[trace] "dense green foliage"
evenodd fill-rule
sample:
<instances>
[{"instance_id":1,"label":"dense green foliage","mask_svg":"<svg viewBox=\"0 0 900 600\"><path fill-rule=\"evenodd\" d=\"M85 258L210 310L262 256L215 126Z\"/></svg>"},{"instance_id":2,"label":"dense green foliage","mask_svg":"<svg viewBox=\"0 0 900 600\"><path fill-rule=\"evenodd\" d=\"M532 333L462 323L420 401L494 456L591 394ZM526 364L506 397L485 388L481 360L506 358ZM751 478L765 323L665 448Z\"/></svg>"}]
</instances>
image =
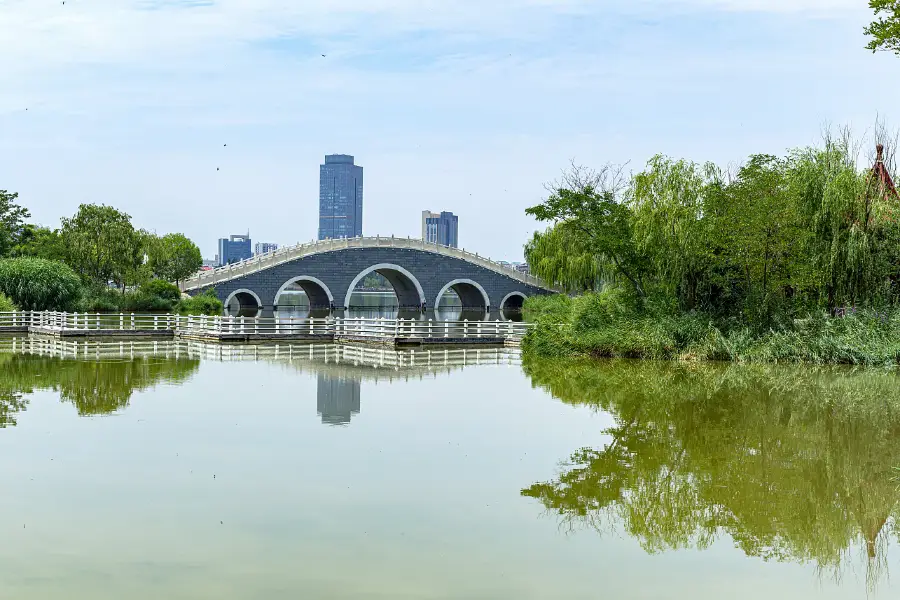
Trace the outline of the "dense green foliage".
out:
<instances>
[{"instance_id":1,"label":"dense green foliage","mask_svg":"<svg viewBox=\"0 0 900 600\"><path fill-rule=\"evenodd\" d=\"M23 310L71 310L79 299L82 287L80 278L66 265L58 262L34 258L13 258L0 260L0 292L7 296Z\"/></svg>"},{"instance_id":2,"label":"dense green foliage","mask_svg":"<svg viewBox=\"0 0 900 600\"><path fill-rule=\"evenodd\" d=\"M9 298L5 294L0 293L0 313L5 312L13 312L18 310L17 305Z\"/></svg>"},{"instance_id":3,"label":"dense green foliage","mask_svg":"<svg viewBox=\"0 0 900 600\"><path fill-rule=\"evenodd\" d=\"M179 314L186 315L203 315L214 316L223 314L224 310L224 305L218 298L212 288L202 293L188 299L181 300L177 305L176 310Z\"/></svg>"},{"instance_id":4,"label":"dense green foliage","mask_svg":"<svg viewBox=\"0 0 900 600\"><path fill-rule=\"evenodd\" d=\"M198 271L203 264L199 248L182 234L174 233L160 237L134 227L129 215L108 206L84 204L73 217L62 219L62 227L56 230L25 222L30 215L27 209L15 203L17 194L0 190L0 258L43 259L45 263L23 262L37 278L32 280L18 274L6 293L22 308L37 307L41 310L71 310L98 312L123 310L146 312L174 311L181 300L174 285L164 289L153 283L154 278L178 282ZM84 291L73 299L71 293L74 287L71 275L74 270ZM38 294L39 287L47 287L46 293ZM204 301L203 310L209 310L209 301ZM118 292L109 288L112 283L119 288ZM70 268L61 269L58 263L63 263ZM11 271L6 271L6 279L12 277ZM158 287L145 289L149 283Z\"/></svg>"},{"instance_id":5,"label":"dense green foliage","mask_svg":"<svg viewBox=\"0 0 900 600\"><path fill-rule=\"evenodd\" d=\"M0 190L0 258L7 256L15 245L19 243L19 239L26 220L30 215L27 210L14 202L17 198L18 194Z\"/></svg>"},{"instance_id":6,"label":"dense green foliage","mask_svg":"<svg viewBox=\"0 0 900 600\"><path fill-rule=\"evenodd\" d=\"M521 494L536 499L571 527L583 526L603 532L623 532L637 539L645 550L652 553L681 548L705 548L726 533L743 552L769 560L812 562L823 568L838 569L851 555L850 548L864 547L869 576L876 575L900 507L893 466L900 463L900 375L894 370L794 366L663 363L648 361L573 361L525 359L524 367L532 381L566 403L602 410L612 416L605 447L575 450L556 478L527 487Z\"/></svg>"},{"instance_id":7,"label":"dense green foliage","mask_svg":"<svg viewBox=\"0 0 900 600\"><path fill-rule=\"evenodd\" d=\"M596 355L659 358L688 357L741 360L801 360L879 363L897 361L893 338L899 333L900 279L900 197L869 169L858 169L847 137L839 140L827 139L823 147L797 150L784 157L755 155L731 176L715 166L657 156L627 182L613 166L593 174L577 168L567 175L544 203L527 210L534 217L553 224L545 233L538 233L525 250L534 274L571 292L597 291L567 306L536 299L525 306L541 324L526 345L536 351L554 355L585 351ZM842 322L831 322L829 315L855 314Z\"/></svg>"},{"instance_id":8,"label":"dense green foliage","mask_svg":"<svg viewBox=\"0 0 900 600\"><path fill-rule=\"evenodd\" d=\"M640 305L621 288L611 287L603 291L572 299L562 296L529 299L525 304L526 316L536 324L523 341L525 353L549 357L580 355L609 358L635 358L661 360L763 362L799 362L874 365L900 365L900 312L855 311L841 318L832 318L822 312L767 328L750 326L737 319L717 319L699 311L683 312L654 299Z\"/></svg>"},{"instance_id":9,"label":"dense green foliage","mask_svg":"<svg viewBox=\"0 0 900 600\"><path fill-rule=\"evenodd\" d=\"M134 281L136 272L143 263L145 244L142 234L134 228L128 215L111 207L94 205L81 205L77 214L71 218L62 219L61 236L66 249L67 261L84 279L100 283L114 282L123 287Z\"/></svg>"},{"instance_id":10,"label":"dense green foliage","mask_svg":"<svg viewBox=\"0 0 900 600\"><path fill-rule=\"evenodd\" d=\"M875 11L875 20L866 28L864 33L871 38L866 47L874 52L881 50L890 51L900 54L900 0L869 0L869 6Z\"/></svg>"},{"instance_id":11,"label":"dense green foliage","mask_svg":"<svg viewBox=\"0 0 900 600\"><path fill-rule=\"evenodd\" d=\"M172 233L159 238L153 238L148 245L148 265L153 274L157 277L178 283L201 269L203 261L200 249L184 235L179 233Z\"/></svg>"}]
</instances>

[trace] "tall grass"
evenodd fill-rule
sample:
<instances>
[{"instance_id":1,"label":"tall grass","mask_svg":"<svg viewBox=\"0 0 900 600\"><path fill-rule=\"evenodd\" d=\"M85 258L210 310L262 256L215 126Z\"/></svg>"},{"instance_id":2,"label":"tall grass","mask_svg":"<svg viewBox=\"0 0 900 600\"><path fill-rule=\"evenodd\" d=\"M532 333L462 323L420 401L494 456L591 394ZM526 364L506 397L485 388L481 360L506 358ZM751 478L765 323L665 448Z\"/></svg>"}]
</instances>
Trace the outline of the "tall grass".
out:
<instances>
[{"instance_id":1,"label":"tall grass","mask_svg":"<svg viewBox=\"0 0 900 600\"><path fill-rule=\"evenodd\" d=\"M732 320L719 320L701 312L683 313L653 301L640 306L616 289L563 301L550 299L530 300L525 304L536 325L523 342L523 350L538 356L555 357L580 355L607 358L629 358L658 360L729 361L752 363L783 362L803 362L825 364L883 365L900 364L900 311L858 311L841 319L818 313L766 327L753 326Z\"/></svg>"},{"instance_id":2,"label":"tall grass","mask_svg":"<svg viewBox=\"0 0 900 600\"><path fill-rule=\"evenodd\" d=\"M0 312L13 312L19 309L12 300L0 292Z\"/></svg>"},{"instance_id":3,"label":"tall grass","mask_svg":"<svg viewBox=\"0 0 900 600\"><path fill-rule=\"evenodd\" d=\"M81 281L71 268L60 262L36 258L14 258L0 260L0 292L8 297L23 310L70 310L76 303L81 293Z\"/></svg>"}]
</instances>

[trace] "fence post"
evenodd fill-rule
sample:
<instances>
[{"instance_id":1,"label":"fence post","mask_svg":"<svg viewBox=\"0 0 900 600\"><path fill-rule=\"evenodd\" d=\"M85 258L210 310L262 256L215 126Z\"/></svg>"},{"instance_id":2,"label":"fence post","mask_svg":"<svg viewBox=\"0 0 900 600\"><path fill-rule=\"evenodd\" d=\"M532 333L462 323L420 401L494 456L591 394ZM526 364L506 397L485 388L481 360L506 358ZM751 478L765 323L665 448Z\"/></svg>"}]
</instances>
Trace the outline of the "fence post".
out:
<instances>
[{"instance_id":1,"label":"fence post","mask_svg":"<svg viewBox=\"0 0 900 600\"><path fill-rule=\"evenodd\" d=\"M465 319L463 323L463 338L468 338L468 319Z\"/></svg>"},{"instance_id":2,"label":"fence post","mask_svg":"<svg viewBox=\"0 0 900 600\"><path fill-rule=\"evenodd\" d=\"M130 313L130 330L133 331L135 330L135 317L134 313Z\"/></svg>"},{"instance_id":3,"label":"fence post","mask_svg":"<svg viewBox=\"0 0 900 600\"><path fill-rule=\"evenodd\" d=\"M154 315L153 318L153 330L156 331L157 329L158 322L158 318L157 315Z\"/></svg>"}]
</instances>

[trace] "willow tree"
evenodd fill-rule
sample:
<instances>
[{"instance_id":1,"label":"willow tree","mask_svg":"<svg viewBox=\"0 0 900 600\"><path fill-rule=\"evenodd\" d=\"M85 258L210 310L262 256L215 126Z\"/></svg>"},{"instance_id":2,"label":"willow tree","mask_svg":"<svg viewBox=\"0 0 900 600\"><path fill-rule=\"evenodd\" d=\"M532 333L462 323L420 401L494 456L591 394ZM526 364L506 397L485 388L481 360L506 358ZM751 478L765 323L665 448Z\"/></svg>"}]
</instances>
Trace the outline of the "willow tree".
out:
<instances>
[{"instance_id":1,"label":"willow tree","mask_svg":"<svg viewBox=\"0 0 900 600\"><path fill-rule=\"evenodd\" d=\"M630 203L633 215L635 242L639 250L648 260L655 280L667 292L678 297L682 307L691 309L698 305L698 289L709 268L712 257L710 238L710 220L705 218L704 197L710 183L721 179L721 172L712 164L702 166L682 159L677 161L658 154L648 162L645 170L634 177Z\"/></svg>"},{"instance_id":2,"label":"willow tree","mask_svg":"<svg viewBox=\"0 0 900 600\"><path fill-rule=\"evenodd\" d=\"M640 298L646 297L643 282L648 266L635 243L632 228L632 212L627 204L628 184L621 167L607 165L597 172L577 167L564 174L563 179L552 186L551 194L544 203L527 209L526 213L543 222L565 227L564 235L572 237L580 250L594 259L603 271L607 270L617 278L628 282Z\"/></svg>"},{"instance_id":3,"label":"willow tree","mask_svg":"<svg viewBox=\"0 0 900 600\"><path fill-rule=\"evenodd\" d=\"M568 223L559 223L542 232L535 232L532 239L525 246L525 256L532 273L546 282L562 288L568 292L585 292L595 290L602 284L604 273L603 265L584 243L577 231Z\"/></svg>"},{"instance_id":4,"label":"willow tree","mask_svg":"<svg viewBox=\"0 0 900 600\"><path fill-rule=\"evenodd\" d=\"M793 153L789 177L793 192L810 233L809 248L814 278L826 297L830 310L841 304L868 304L885 299L891 277L895 276L897 244L900 239L898 228L898 200L895 195L887 194L864 173L857 169L847 138L840 140L827 140L824 149L807 149Z\"/></svg>"}]
</instances>

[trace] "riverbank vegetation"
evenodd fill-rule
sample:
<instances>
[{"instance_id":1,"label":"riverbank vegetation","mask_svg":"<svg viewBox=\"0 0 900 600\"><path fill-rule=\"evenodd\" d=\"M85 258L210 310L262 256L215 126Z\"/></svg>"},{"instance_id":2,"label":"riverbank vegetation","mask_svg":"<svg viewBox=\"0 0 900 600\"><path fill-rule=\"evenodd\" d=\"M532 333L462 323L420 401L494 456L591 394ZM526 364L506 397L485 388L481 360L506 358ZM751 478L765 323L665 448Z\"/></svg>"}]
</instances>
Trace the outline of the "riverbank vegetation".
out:
<instances>
[{"instance_id":1,"label":"riverbank vegetation","mask_svg":"<svg viewBox=\"0 0 900 600\"><path fill-rule=\"evenodd\" d=\"M530 241L525 251L533 273L579 297L531 298L526 304L526 313L537 325L525 340L526 351L547 355L591 354L596 356L671 359L832 362L862 364L897 363L900 355L900 199L889 174L894 158L879 143L877 155L862 161L850 135L826 138L822 146L795 150L782 157L755 154L736 170L659 156L650 160L643 171L628 177L620 167L608 166L596 172L574 167L553 188L549 199L526 212L552 225Z\"/></svg>"},{"instance_id":2,"label":"riverbank vegetation","mask_svg":"<svg viewBox=\"0 0 900 600\"><path fill-rule=\"evenodd\" d=\"M180 282L202 268L202 258L199 248L183 234L175 233L159 236L134 226L129 215L112 207L88 204L81 205L74 216L61 219L60 228L53 229L29 223L30 212L18 203L18 194L0 190L0 291L23 310L165 312L180 310L211 310L209 300L197 303L181 299L178 289L169 282Z\"/></svg>"}]
</instances>

